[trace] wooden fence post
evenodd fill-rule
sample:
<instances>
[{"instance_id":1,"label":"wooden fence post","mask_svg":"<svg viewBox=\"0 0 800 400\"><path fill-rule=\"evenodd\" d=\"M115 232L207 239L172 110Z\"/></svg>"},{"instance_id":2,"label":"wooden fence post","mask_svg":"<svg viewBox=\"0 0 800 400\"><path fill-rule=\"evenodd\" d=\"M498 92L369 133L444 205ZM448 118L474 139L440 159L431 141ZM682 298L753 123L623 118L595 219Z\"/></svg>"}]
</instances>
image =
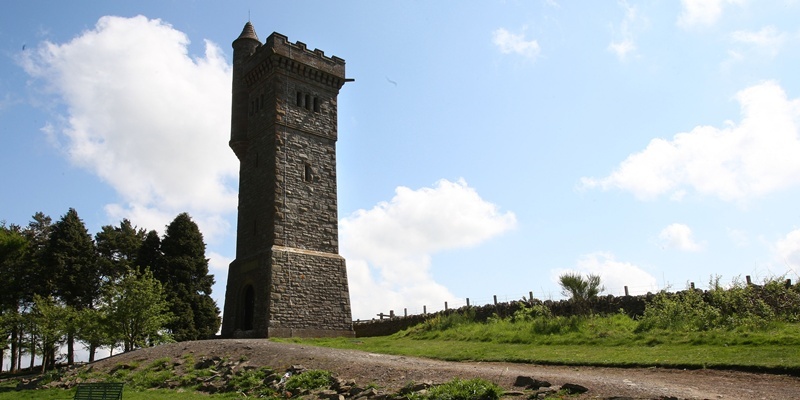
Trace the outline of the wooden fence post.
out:
<instances>
[{"instance_id":1,"label":"wooden fence post","mask_svg":"<svg viewBox=\"0 0 800 400\"><path fill-rule=\"evenodd\" d=\"M629 291L628 286L624 286L624 288L625 296L628 297L629 295Z\"/></svg>"}]
</instances>

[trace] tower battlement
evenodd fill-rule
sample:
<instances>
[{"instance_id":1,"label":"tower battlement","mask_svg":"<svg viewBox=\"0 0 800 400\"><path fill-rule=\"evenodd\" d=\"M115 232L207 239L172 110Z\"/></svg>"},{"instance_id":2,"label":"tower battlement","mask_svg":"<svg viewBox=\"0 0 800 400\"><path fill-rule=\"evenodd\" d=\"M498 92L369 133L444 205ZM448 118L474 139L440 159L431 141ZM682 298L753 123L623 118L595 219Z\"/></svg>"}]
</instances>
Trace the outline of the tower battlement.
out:
<instances>
[{"instance_id":1,"label":"tower battlement","mask_svg":"<svg viewBox=\"0 0 800 400\"><path fill-rule=\"evenodd\" d=\"M274 32L255 51L245 62L243 66L243 79L248 84L252 84L277 67L303 76L313 81L340 89L346 81L345 76L345 60L336 56L327 57L321 49L310 50L305 43L298 41L294 43L290 42L287 36Z\"/></svg>"}]
</instances>

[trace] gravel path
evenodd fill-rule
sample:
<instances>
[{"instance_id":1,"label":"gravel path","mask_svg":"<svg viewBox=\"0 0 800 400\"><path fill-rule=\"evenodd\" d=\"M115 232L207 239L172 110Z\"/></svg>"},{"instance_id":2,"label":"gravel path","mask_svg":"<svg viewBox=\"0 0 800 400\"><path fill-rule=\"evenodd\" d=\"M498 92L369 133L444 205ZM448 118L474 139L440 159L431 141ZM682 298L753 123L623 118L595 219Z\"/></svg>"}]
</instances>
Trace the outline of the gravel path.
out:
<instances>
[{"instance_id":1,"label":"gravel path","mask_svg":"<svg viewBox=\"0 0 800 400\"><path fill-rule=\"evenodd\" d=\"M180 358L183 354L192 353L196 359L219 356L234 360L245 358L250 366L268 366L281 371L293 365L301 365L310 369L322 369L331 371L340 378L353 379L360 385L374 384L383 389L394 391L411 382L426 382L441 383L457 377L464 378L479 377L493 381L511 391L515 378L521 375L551 382L555 386L571 383L587 387L591 390L578 398L610 398L616 396L643 399L677 398L686 399L800 399L800 378L790 376L711 370L680 370L649 368L612 368L545 366L526 364L478 362L448 362L412 357L377 354L354 350L344 350L275 342L264 339L228 339L177 343L138 350L98 361L92 365L97 370L109 369L120 363L135 361L145 364L150 360L166 357Z\"/></svg>"}]
</instances>

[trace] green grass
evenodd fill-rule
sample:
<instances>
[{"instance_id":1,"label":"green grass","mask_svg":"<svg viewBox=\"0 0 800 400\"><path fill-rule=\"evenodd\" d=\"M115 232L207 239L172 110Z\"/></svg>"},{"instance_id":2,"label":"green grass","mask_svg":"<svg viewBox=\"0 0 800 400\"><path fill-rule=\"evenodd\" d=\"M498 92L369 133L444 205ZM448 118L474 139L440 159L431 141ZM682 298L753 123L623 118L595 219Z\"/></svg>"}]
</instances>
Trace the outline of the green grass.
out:
<instances>
[{"instance_id":1,"label":"green grass","mask_svg":"<svg viewBox=\"0 0 800 400\"><path fill-rule=\"evenodd\" d=\"M627 367L712 368L800 374L800 323L774 323L760 330L728 329L688 332L656 330L637 332L637 322L622 314L605 317L549 317L516 322L510 319L494 320L484 323L462 321L456 324L445 321L425 323L388 337L349 339L318 339L301 341L309 344L328 347L356 349L372 352L431 358L452 361L488 361L572 365Z\"/></svg>"}]
</instances>

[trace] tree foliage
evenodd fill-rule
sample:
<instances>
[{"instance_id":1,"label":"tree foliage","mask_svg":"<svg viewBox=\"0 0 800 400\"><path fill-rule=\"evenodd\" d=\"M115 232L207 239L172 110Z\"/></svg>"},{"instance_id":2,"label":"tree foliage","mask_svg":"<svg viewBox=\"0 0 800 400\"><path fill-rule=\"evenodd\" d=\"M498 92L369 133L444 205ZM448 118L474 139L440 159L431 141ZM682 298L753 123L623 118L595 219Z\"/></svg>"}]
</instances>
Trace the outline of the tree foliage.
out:
<instances>
[{"instance_id":1,"label":"tree foliage","mask_svg":"<svg viewBox=\"0 0 800 400\"><path fill-rule=\"evenodd\" d=\"M75 317L75 310L71 307L51 297L46 297L35 295L33 308L29 316L34 328L31 333L39 350L43 360L43 370L55 367L57 347L64 343L71 328L71 323Z\"/></svg>"},{"instance_id":2,"label":"tree foliage","mask_svg":"<svg viewBox=\"0 0 800 400\"><path fill-rule=\"evenodd\" d=\"M144 229L135 227L128 219L123 219L118 227L109 225L103 226L99 232L95 236L95 241L99 258L99 268L102 276L112 282L132 270L137 264L137 260L147 234Z\"/></svg>"},{"instance_id":3,"label":"tree foliage","mask_svg":"<svg viewBox=\"0 0 800 400\"><path fill-rule=\"evenodd\" d=\"M51 276L56 279L55 292L65 303L79 309L93 306L93 301L99 296L99 284L100 280L94 243L91 236L75 210L70 208L68 212L57 222L53 226L44 255L44 266L51 272Z\"/></svg>"},{"instance_id":4,"label":"tree foliage","mask_svg":"<svg viewBox=\"0 0 800 400\"><path fill-rule=\"evenodd\" d=\"M601 280L598 275L590 274L585 277L578 273L564 273L559 278L559 283L562 288L562 294L575 301L582 301L584 302L597 297L605 288L601 284Z\"/></svg>"},{"instance_id":5,"label":"tree foliage","mask_svg":"<svg viewBox=\"0 0 800 400\"><path fill-rule=\"evenodd\" d=\"M149 343L159 343L167 339L162 331L172 319L164 290L161 283L153 275L148 268L142 272L132 271L123 276L119 283L112 286L106 294L104 313L113 343L123 342L125 351L145 346Z\"/></svg>"},{"instance_id":6,"label":"tree foliage","mask_svg":"<svg viewBox=\"0 0 800 400\"><path fill-rule=\"evenodd\" d=\"M590 274L585 277L578 273L564 273L559 278L559 283L562 289L562 295L569 297L576 307L578 312L590 313L589 301L597 297L601 292L605 290L601 284L601 280L598 275Z\"/></svg>"},{"instance_id":7,"label":"tree foliage","mask_svg":"<svg viewBox=\"0 0 800 400\"><path fill-rule=\"evenodd\" d=\"M204 338L215 334L220 325L219 308L210 296L214 278L209 273L202 234L187 213L181 214L169 225L163 240L156 231L148 231L137 227L127 220L122 220L118 226L103 226L93 239L75 210L71 209L55 223L43 213L37 212L27 226L21 227L0 221L0 359L10 347L12 370L21 366L20 358L27 353L32 368L35 357L44 356L44 368L53 367L63 342L68 344L67 361L72 363L76 339L88 347L91 361L96 348L123 345L126 350L152 345L171 339L171 332L180 340Z\"/></svg>"},{"instance_id":8,"label":"tree foliage","mask_svg":"<svg viewBox=\"0 0 800 400\"><path fill-rule=\"evenodd\" d=\"M208 338L216 333L221 323L218 307L210 296L214 279L208 270L208 261L205 257L205 245L202 234L197 226L186 213L181 213L169 224L161 244L161 260L157 260L156 265L152 266L154 276L165 285L167 296L174 318L168 326L176 341L194 340Z\"/></svg>"}]
</instances>

